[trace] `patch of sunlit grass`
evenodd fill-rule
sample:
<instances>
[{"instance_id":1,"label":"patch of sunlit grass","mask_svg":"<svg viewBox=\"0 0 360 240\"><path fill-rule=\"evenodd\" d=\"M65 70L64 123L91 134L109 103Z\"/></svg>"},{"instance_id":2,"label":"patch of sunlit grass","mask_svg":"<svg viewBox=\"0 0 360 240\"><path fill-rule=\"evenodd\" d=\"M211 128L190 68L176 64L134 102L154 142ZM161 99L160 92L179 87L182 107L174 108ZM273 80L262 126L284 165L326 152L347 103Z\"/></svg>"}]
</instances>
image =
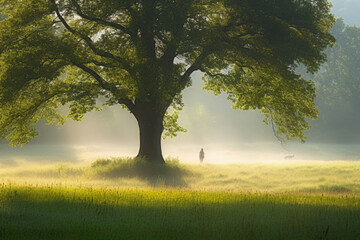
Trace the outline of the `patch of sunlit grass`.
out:
<instances>
[{"instance_id":1,"label":"patch of sunlit grass","mask_svg":"<svg viewBox=\"0 0 360 240\"><path fill-rule=\"evenodd\" d=\"M360 233L360 162L300 162L278 163L243 163L227 165L195 164L181 164L175 159L168 159L167 164L163 166L149 164L139 159L113 158L97 160L91 164L76 165L68 163L40 166L24 163L22 167L14 167L0 168L0 239L254 239L357 239Z\"/></svg>"},{"instance_id":2,"label":"patch of sunlit grass","mask_svg":"<svg viewBox=\"0 0 360 240\"><path fill-rule=\"evenodd\" d=\"M312 162L308 161L304 162L272 163L243 163L223 165L199 164L181 164L177 159L167 159L167 164L163 166L149 164L141 160L135 160L128 158L112 158L110 159L100 159L90 164L77 165L68 163L58 163L54 165L40 166L29 166L6 168L0 168L0 180L5 182L22 183L29 183L41 185L49 183L61 183L65 186L119 187L124 188L134 188L165 187L207 191L234 192L272 192L276 193L287 192L334 193L334 194L345 193L360 194L360 162Z\"/></svg>"}]
</instances>

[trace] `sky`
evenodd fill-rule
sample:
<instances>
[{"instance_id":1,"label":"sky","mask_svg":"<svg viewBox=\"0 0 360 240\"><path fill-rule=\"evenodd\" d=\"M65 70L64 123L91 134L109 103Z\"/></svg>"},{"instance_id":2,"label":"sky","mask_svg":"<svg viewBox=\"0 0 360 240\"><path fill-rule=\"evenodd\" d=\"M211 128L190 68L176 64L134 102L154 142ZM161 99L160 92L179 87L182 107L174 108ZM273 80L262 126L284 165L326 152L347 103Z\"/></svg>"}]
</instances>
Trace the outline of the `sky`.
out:
<instances>
[{"instance_id":1,"label":"sky","mask_svg":"<svg viewBox=\"0 0 360 240\"><path fill-rule=\"evenodd\" d=\"M359 15L360 7L360 1L358 0L331 0L331 1L333 5L332 11L336 17L340 17L344 18L346 24L351 25L360 25L360 13Z\"/></svg>"},{"instance_id":2,"label":"sky","mask_svg":"<svg viewBox=\"0 0 360 240\"><path fill-rule=\"evenodd\" d=\"M201 89L203 85L201 72L195 72L192 77L193 81L192 86L183 91L184 108L180 115L179 124L187 129L187 133L179 133L178 137L164 140L162 145L164 158L168 156L179 158L181 162L198 163L198 152L203 147L205 151L205 162L212 163L224 163L244 161L281 161L288 155L294 155L296 160L341 160L345 159L356 160L360 159L359 143L328 143L315 141L311 137L311 130L305 133L309 136L307 143L301 144L296 140L282 144L275 137L270 126L264 125L262 115L255 111L243 111L231 109L231 102L226 99L226 95L215 96ZM99 112L92 112L87 114L81 122L68 121L64 126L46 126L40 123L39 128L40 135L31 141L31 143L23 147L10 148L4 143L0 145L0 162L11 165L26 160L47 162L52 161L92 161L99 157L122 156L136 156L138 148L138 128L135 118L126 111L118 107L106 108ZM343 17L347 25L360 25L360 0L333 0L333 12L336 17Z\"/></svg>"}]
</instances>

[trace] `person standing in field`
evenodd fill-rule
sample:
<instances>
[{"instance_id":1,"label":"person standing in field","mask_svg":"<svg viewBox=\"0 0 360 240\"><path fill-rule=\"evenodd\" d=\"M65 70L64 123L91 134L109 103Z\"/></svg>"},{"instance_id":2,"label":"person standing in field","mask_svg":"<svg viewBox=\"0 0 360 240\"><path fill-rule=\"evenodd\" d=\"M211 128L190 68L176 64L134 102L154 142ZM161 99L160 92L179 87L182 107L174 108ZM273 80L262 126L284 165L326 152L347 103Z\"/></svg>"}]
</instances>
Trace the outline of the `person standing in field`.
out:
<instances>
[{"instance_id":1,"label":"person standing in field","mask_svg":"<svg viewBox=\"0 0 360 240\"><path fill-rule=\"evenodd\" d=\"M204 151L202 147L199 153L200 164L201 163L202 163L204 159Z\"/></svg>"}]
</instances>

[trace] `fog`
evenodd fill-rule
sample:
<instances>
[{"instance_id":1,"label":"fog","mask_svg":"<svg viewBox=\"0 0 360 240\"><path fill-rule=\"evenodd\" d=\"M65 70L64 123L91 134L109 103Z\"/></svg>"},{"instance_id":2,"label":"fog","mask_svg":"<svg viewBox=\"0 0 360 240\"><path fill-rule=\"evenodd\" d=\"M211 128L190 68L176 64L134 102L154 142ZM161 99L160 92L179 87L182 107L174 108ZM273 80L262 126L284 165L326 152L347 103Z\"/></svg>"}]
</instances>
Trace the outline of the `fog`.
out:
<instances>
[{"instance_id":1,"label":"fog","mask_svg":"<svg viewBox=\"0 0 360 240\"><path fill-rule=\"evenodd\" d=\"M226 95L215 96L201 89L203 85L201 72L197 72L192 75L193 85L183 91L184 108L180 115L179 124L187 129L187 133L179 133L176 138L163 140L162 144L164 157L170 156L177 158L182 162L191 163L197 163L200 147L205 149L205 163L226 163L244 161L283 161L285 156L293 155L295 160L360 160L360 128L354 122L348 138L352 141L345 141L331 137L326 132L322 132L314 127L305 133L308 138L306 143L302 144L295 140L284 143L279 142L274 135L271 127L264 124L262 115L256 111L243 111L231 109L231 102L226 99ZM136 156L139 143L137 122L133 116L119 106L109 108L105 107L103 111L87 113L82 122L69 121L63 126L47 126L42 123L38 125L39 136L23 147L10 148L4 140L0 146L0 163L7 165L19 165L22 161L51 162L57 161L84 162L92 161L100 157L123 156ZM344 18L345 23L351 25L360 25L360 2L356 0L333 0L333 13L338 17Z\"/></svg>"}]
</instances>

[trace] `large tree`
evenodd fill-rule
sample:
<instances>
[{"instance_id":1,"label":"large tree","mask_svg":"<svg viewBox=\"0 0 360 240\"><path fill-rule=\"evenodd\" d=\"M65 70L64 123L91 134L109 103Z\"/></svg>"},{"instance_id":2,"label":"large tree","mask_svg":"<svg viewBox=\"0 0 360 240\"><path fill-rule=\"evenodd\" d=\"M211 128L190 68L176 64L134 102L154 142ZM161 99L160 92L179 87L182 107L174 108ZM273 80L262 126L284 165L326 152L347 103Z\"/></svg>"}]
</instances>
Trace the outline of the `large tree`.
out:
<instances>
[{"instance_id":1,"label":"large tree","mask_svg":"<svg viewBox=\"0 0 360 240\"><path fill-rule=\"evenodd\" d=\"M335 41L329 31L334 21L327 0L110 0L0 0L1 14L8 16L0 24L0 109L1 113L0 134L13 144L24 144L37 134L34 125L41 119L46 119L49 123L64 122L64 117L57 112L58 108L64 105L69 107L68 117L80 121L84 114L96 108L97 98L105 98L108 105L120 104L134 115L139 125L140 145L138 155L152 162L163 162L161 147L161 137L165 125L170 135L181 129L176 123L178 111L182 108L181 91L191 84L191 75L195 70L204 72L205 88L215 93L226 92L237 109L258 109L265 114L265 122L272 122L278 134L284 134L286 138L297 138L304 140L303 130L309 127L306 118L317 118L317 110L314 105L315 92L313 82L305 80L295 73L296 66L303 63L309 72L315 72L327 57L321 52Z\"/></svg>"}]
</instances>

